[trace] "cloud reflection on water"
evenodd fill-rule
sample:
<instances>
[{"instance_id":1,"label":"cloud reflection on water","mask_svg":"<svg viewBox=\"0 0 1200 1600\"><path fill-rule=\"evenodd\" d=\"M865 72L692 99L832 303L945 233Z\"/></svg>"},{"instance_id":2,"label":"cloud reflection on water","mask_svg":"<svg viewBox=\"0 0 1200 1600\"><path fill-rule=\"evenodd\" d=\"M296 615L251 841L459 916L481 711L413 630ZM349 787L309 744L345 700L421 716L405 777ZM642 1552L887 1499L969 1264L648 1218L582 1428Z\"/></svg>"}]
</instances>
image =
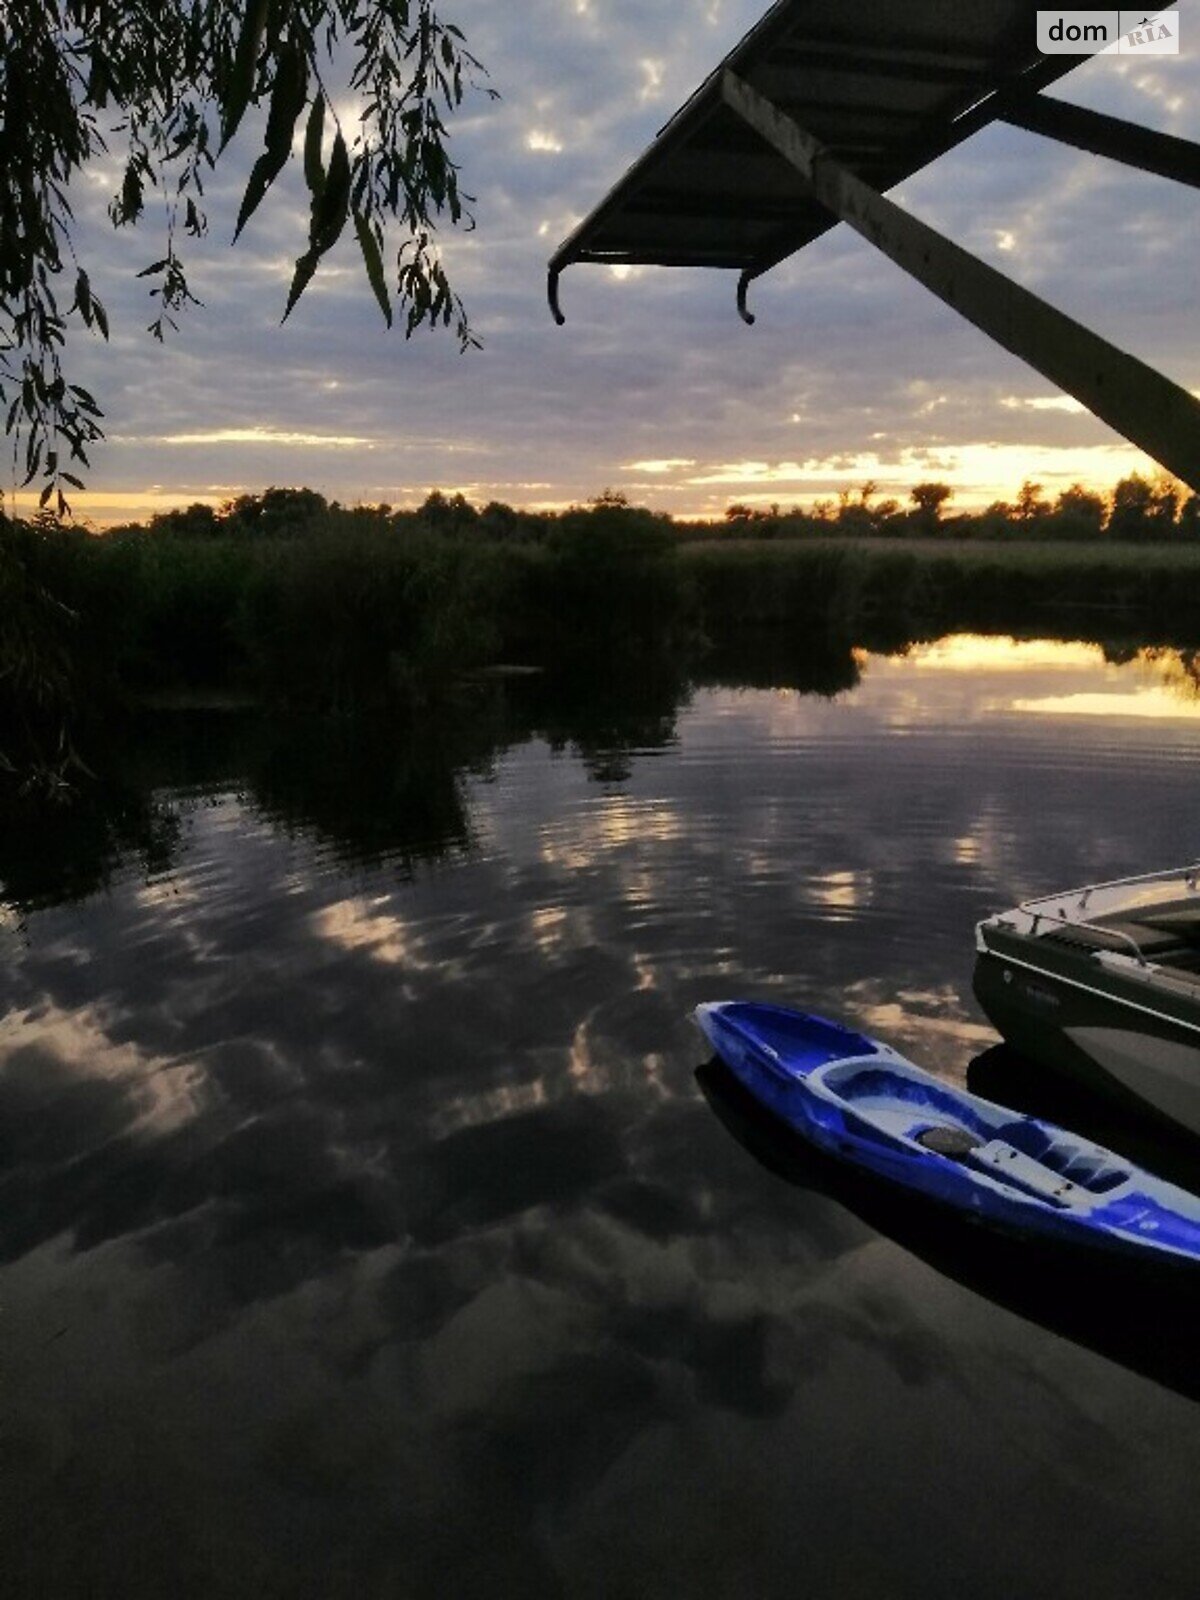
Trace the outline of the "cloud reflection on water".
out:
<instances>
[{"instance_id":1,"label":"cloud reflection on water","mask_svg":"<svg viewBox=\"0 0 1200 1600\"><path fill-rule=\"evenodd\" d=\"M939 1071L961 1074L984 1034L967 998L972 918L1022 887L1138 866L1148 837L1168 856L1183 849L1190 791L1187 734L1177 725L1122 735L1089 722L1048 739L1039 718L990 711L996 679L868 658L861 687L841 701L730 690L698 692L654 760L625 748L621 780L588 742L570 757L516 738L469 774L452 765L430 792L371 753L360 803L338 838L338 807L356 794L353 766L333 779L300 753L271 759L262 793L184 808L173 866L114 871L105 891L28 912L25 943L0 976L6 1010L0 1089L0 1355L20 1397L0 1450L23 1451L25 1525L44 1527L94 1577L125 1571L137 1536L109 1512L127 1494L175 1532L135 1569L146 1592L245 1593L229 1563L282 1593L472 1592L486 1570L494 1593L605 1592L746 1592L872 1593L899 1570L916 1593L931 1539L950 1571L970 1567L984 1596L1088 1579L1100 1595L1129 1580L1122 1549L1156 1540L1155 1594L1186 1594L1192 1567L1165 1531L1197 1464L1173 1396L972 1296L821 1193L782 1186L748 1160L696 1095L690 1006L717 991L788 997L878 1027ZM1082 1556L1047 1539L1050 1524L1087 1515L1096 1531ZM1085 838L1076 822L1078 772L1090 772L1095 809ZM29 1559L44 1578L58 1558L40 1535ZM1003 683L1030 689L1044 666L1030 662ZM1182 1440L1164 1467L1160 1439Z\"/></svg>"}]
</instances>

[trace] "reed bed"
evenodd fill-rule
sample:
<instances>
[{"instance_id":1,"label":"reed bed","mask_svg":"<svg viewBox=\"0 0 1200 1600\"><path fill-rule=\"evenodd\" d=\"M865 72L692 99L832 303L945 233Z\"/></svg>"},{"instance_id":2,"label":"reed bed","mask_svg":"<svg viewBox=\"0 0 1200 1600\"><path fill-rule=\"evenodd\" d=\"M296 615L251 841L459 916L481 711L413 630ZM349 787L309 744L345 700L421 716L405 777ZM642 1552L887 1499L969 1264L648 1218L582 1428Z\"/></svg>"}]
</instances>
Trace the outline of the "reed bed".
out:
<instances>
[{"instance_id":1,"label":"reed bed","mask_svg":"<svg viewBox=\"0 0 1200 1600\"><path fill-rule=\"evenodd\" d=\"M665 518L612 502L533 524L485 516L433 518L344 511L319 503L296 517L172 519L99 537L71 528L0 523L0 750L11 777L64 772L83 750L94 765L106 721L146 693L239 694L293 710L337 716L436 703L487 663L530 663L565 672L603 673L611 661L672 656L694 660L751 631L770 631L797 644L895 644L956 629L1142 638L1145 643L1195 644L1200 638L1200 542L961 540L945 537L687 538Z\"/></svg>"}]
</instances>

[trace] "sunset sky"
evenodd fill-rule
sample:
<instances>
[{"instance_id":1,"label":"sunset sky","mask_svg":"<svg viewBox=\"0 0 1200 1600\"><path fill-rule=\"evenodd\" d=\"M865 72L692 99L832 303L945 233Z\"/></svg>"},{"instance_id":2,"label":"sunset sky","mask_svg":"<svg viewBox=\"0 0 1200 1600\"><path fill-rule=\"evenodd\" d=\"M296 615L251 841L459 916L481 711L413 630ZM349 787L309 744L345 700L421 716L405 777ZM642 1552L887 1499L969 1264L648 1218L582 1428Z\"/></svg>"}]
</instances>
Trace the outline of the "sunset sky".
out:
<instances>
[{"instance_id":1,"label":"sunset sky","mask_svg":"<svg viewBox=\"0 0 1200 1600\"><path fill-rule=\"evenodd\" d=\"M162 252L153 203L136 232L114 233L104 217L113 171L97 169L77 192L78 250L111 314L110 347L75 339L70 376L93 387L107 414L107 434L75 511L99 524L276 484L309 485L346 502L416 503L433 487L528 506L558 506L611 488L675 513L719 514L731 501L802 503L869 479L898 497L925 477L952 483L960 507L1011 495L1030 476L1052 493L1076 479L1105 488L1130 469L1154 470L1145 457L967 324L842 226L753 286L754 329L736 317L733 274L574 266L562 280L566 327L554 327L544 298L545 260L767 5L762 0L596 0L444 0L444 18L460 23L502 99L476 98L454 125L453 149L476 203L476 231L446 238L446 259L485 348L460 356L452 335L386 333L348 235L283 328L279 324L294 258L306 244L307 204L294 163L233 250L227 246L256 135L251 129L209 188L210 236L189 250L192 285L203 301L163 350L143 331L153 312L134 273ZM1200 331L1194 313L1200 197L1185 188L1008 128L989 128L902 186L893 197L964 245L1187 387L1200 391ZM1178 135L1200 139L1200 18L1185 11L1179 57L1104 58L1086 61L1051 92Z\"/></svg>"}]
</instances>

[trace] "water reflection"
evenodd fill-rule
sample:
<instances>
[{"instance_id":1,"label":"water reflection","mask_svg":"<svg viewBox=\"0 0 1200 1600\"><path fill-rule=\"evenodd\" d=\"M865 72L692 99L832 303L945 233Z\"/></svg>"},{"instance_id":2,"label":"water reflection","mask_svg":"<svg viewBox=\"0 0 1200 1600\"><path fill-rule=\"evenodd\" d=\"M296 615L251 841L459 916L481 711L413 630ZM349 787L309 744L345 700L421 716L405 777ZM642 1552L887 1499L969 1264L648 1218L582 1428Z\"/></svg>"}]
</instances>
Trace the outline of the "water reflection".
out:
<instances>
[{"instance_id":1,"label":"water reflection","mask_svg":"<svg viewBox=\"0 0 1200 1600\"><path fill-rule=\"evenodd\" d=\"M1186 698L1173 688L1149 686L1125 691L1084 692L1064 695L1016 699L1012 704L1012 710L1055 716L1081 716L1195 719L1200 718L1200 702L1193 698Z\"/></svg>"},{"instance_id":2,"label":"water reflection","mask_svg":"<svg viewBox=\"0 0 1200 1600\"><path fill-rule=\"evenodd\" d=\"M0 1535L0 1570L30 1593L361 1595L930 1594L928 1551L982 1594L1127 1590L1131 1550L1155 1549L1155 1596L1191 1595L1194 1556L1162 1507L1188 1506L1200 1457L1185 1373L994 1293L817 1187L781 1185L730 1139L697 1092L692 1006L727 993L785 998L852 1019L959 1080L989 1038L969 995L974 918L1033 891L1189 855L1195 733L1188 723L1055 722L1011 708L1064 674L1039 662L953 672L864 652L822 650L806 679L803 651L755 642L749 679L731 659L710 662L708 681L640 666L636 683L486 682L467 687L455 717L408 729L269 726L254 718L154 719L89 813L0 841L0 869L14 913L0 970L0 1470L17 1488ZM1119 667L1090 659L1069 665L1081 690ZM1088 1518L1087 1548L1063 1548L1056 1526Z\"/></svg>"},{"instance_id":3,"label":"water reflection","mask_svg":"<svg viewBox=\"0 0 1200 1600\"><path fill-rule=\"evenodd\" d=\"M579 760L588 776L607 787L628 784L640 759L676 748L679 725L697 692L762 688L775 692L757 711L773 708L767 738L788 741L835 736L852 705L859 728L872 723L880 733L925 727L947 736L985 718L1034 715L1193 720L1197 714L1197 651L960 635L880 653L774 630L719 644L698 666L669 657L640 662L628 676L612 667L597 675L480 680L464 686L455 707L417 723L265 719L251 713L148 713L108 754L105 782L83 786L78 804L29 816L0 815L0 887L9 906L17 908L84 899L127 869L151 879L168 873L184 850L191 813L225 795L245 804L272 826L317 840L338 862L389 866L408 876L423 862L481 847L467 793L476 779L489 779L505 756L536 741ZM979 860L978 820L954 842L966 859Z\"/></svg>"},{"instance_id":4,"label":"water reflection","mask_svg":"<svg viewBox=\"0 0 1200 1600\"><path fill-rule=\"evenodd\" d=\"M1059 716L1079 716L1195 719L1200 713L1200 653L1192 649L1161 647L1148 648L1052 639L1027 640L975 635L955 635L907 647L899 657L909 671L978 675L1019 674L1026 683L1035 672L1042 680L1037 693L999 700L998 704L1014 712Z\"/></svg>"}]
</instances>

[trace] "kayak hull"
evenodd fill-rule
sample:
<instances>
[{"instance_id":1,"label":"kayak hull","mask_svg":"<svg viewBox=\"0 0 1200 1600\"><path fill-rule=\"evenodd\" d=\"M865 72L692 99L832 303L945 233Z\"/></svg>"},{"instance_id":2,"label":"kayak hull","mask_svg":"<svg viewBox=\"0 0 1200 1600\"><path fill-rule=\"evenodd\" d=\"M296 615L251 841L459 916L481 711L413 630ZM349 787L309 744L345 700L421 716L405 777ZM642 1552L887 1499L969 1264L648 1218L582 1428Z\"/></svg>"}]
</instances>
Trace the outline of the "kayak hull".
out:
<instances>
[{"instance_id":1,"label":"kayak hull","mask_svg":"<svg viewBox=\"0 0 1200 1600\"><path fill-rule=\"evenodd\" d=\"M842 1162L950 1207L968 1219L1023 1236L1159 1262L1200 1264L1200 1199L1136 1167L1122 1157L1054 1125L995 1104L925 1072L885 1044L820 1017L782 1007L732 1001L699 1006L695 1019L716 1053L757 1102L810 1143Z\"/></svg>"}]
</instances>

